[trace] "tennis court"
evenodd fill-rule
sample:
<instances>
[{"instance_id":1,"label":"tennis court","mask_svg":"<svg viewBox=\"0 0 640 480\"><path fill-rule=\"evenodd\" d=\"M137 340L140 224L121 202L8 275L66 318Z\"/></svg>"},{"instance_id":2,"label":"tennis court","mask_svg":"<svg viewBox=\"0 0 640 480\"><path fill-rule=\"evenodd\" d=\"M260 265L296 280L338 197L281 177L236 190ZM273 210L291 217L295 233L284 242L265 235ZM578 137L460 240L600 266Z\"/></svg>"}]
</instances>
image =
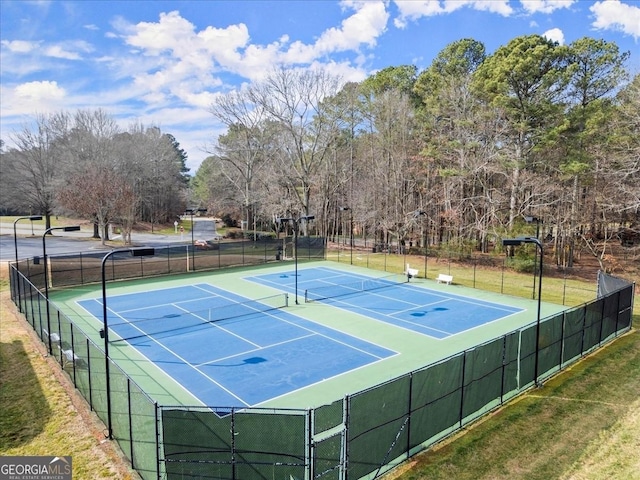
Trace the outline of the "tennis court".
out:
<instances>
[{"instance_id":1,"label":"tennis court","mask_svg":"<svg viewBox=\"0 0 640 480\"><path fill-rule=\"evenodd\" d=\"M206 405L227 406L257 406L266 401L393 356L396 352L296 316L283 309L287 302L285 294L257 300L251 300L207 283L199 283L144 292L131 293L107 297L109 338L112 343L127 343ZM101 322L103 313L103 305L101 297L78 301L79 305Z\"/></svg>"},{"instance_id":2,"label":"tennis court","mask_svg":"<svg viewBox=\"0 0 640 480\"><path fill-rule=\"evenodd\" d=\"M397 275L380 278L376 278L326 267L299 269L296 276L296 271L255 276L247 279L261 284L278 288L290 293L295 293L296 283L299 296L303 290L305 301L322 302L344 310L365 316L438 339L443 339L451 336L521 312L523 309L511 306L418 287L406 282L407 276Z\"/></svg>"},{"instance_id":3,"label":"tennis court","mask_svg":"<svg viewBox=\"0 0 640 480\"><path fill-rule=\"evenodd\" d=\"M408 284L406 275L387 273L324 261L307 262L294 269L293 262L172 277L109 283L107 292L110 358L154 398L168 405L207 405L219 407L259 407L296 408L328 404L351 392L364 389L453 354L535 321L536 302L453 285L438 285L431 280L413 279ZM56 302L66 307L79 326L100 346L105 341L99 334L103 327L102 290L97 286L74 291L65 289L53 292ZM560 312L565 307L542 303L542 316Z\"/></svg>"}]
</instances>

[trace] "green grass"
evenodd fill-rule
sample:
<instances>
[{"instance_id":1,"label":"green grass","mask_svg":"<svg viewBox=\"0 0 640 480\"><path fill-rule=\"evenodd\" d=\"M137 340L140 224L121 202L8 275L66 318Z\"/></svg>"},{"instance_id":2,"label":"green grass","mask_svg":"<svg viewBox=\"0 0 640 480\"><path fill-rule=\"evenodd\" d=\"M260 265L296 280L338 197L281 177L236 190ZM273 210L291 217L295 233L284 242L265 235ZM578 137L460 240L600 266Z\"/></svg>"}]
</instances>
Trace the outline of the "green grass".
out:
<instances>
[{"instance_id":1,"label":"green grass","mask_svg":"<svg viewBox=\"0 0 640 480\"><path fill-rule=\"evenodd\" d=\"M640 436L640 333L632 331L583 361L490 416L443 445L418 455L402 474L393 473L388 476L400 480L428 479L433 480L479 480L483 479L542 480L567 478L584 479L640 479L640 473L637 448ZM635 315L634 322L640 322L640 315ZM593 457L601 459L593 465Z\"/></svg>"},{"instance_id":2,"label":"green grass","mask_svg":"<svg viewBox=\"0 0 640 480\"><path fill-rule=\"evenodd\" d=\"M546 480L550 479L583 480L640 480L640 366L640 332L634 330L545 383L543 387L531 391L510 404L465 429L451 439L414 457L387 475L388 479L407 480L499 480ZM439 273L453 274L455 283L490 291L531 298L533 281L532 274L517 273L507 269L482 269L429 257L426 276L432 280ZM590 281L554 275L550 272L543 277L542 298L546 302L575 306L593 299L596 293L596 278ZM407 262L424 278L424 257L376 254L340 252L333 250L328 253L328 259L395 273L403 271ZM636 295L634 305L634 325L640 325L640 296Z\"/></svg>"},{"instance_id":3,"label":"green grass","mask_svg":"<svg viewBox=\"0 0 640 480\"><path fill-rule=\"evenodd\" d=\"M114 443L106 441L102 433L103 428L93 416L86 403L74 390L70 379L64 375L53 359L47 356L45 350L26 321L16 313L7 288L2 286L0 293L0 456L71 456L74 480L117 479L135 479ZM6 284L6 268L0 276Z\"/></svg>"},{"instance_id":4,"label":"green grass","mask_svg":"<svg viewBox=\"0 0 640 480\"><path fill-rule=\"evenodd\" d=\"M472 267L473 265L450 262L446 259L439 259L428 257L426 272L428 279L435 279L439 273L451 274L454 278L454 283L487 291L533 299L533 275L529 273L519 273L508 269ZM596 280L595 275L592 282L545 273L543 277L542 294L542 301L563 305L572 306L579 305L595 298L596 292ZM330 250L327 254L327 259L344 263L350 263L352 259L354 265L395 273L403 272L407 262L413 268L419 269L418 277L425 278L425 256L411 256L375 254L356 252L351 256L349 251L342 251ZM535 284L537 293L538 284L537 279Z\"/></svg>"},{"instance_id":5,"label":"green grass","mask_svg":"<svg viewBox=\"0 0 640 480\"><path fill-rule=\"evenodd\" d=\"M421 479L465 480L500 479L521 480L573 479L577 480L640 479L639 451L640 439L640 333L633 331L527 394L442 444L415 457L388 476L402 480ZM27 333L29 326L22 320L9 321L6 273L0 276L3 287L0 356L0 455L73 455L74 479L127 478L122 469L113 468L120 461L113 452L104 453L109 444L102 445L79 411L87 405L75 407L68 390L61 386L61 375L51 373L57 367L35 347L37 340ZM547 302L565 298L567 305L579 304L594 297L595 279L591 282L545 277L543 281L543 299ZM531 295L532 276L501 271L476 269L475 287L499 292L507 284L510 294ZM377 255L360 256L357 264L395 273L402 272L406 260L415 268L422 269L421 258ZM438 272L449 273L449 267L456 283L473 282L468 267L436 263L429 260L428 278L434 278ZM340 262L350 261L349 253L342 252ZM640 312L639 301L636 295L635 312ZM633 321L639 325L640 315L636 314ZM334 252L329 258L337 259Z\"/></svg>"}]
</instances>

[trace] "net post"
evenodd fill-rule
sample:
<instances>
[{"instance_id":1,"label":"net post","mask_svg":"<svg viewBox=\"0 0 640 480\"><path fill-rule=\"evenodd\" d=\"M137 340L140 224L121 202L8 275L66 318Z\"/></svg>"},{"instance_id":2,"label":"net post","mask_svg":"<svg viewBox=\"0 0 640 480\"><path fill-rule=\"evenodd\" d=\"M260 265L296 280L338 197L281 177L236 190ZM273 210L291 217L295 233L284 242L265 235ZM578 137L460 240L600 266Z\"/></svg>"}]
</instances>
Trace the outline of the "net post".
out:
<instances>
[{"instance_id":1,"label":"net post","mask_svg":"<svg viewBox=\"0 0 640 480\"><path fill-rule=\"evenodd\" d=\"M286 293L284 294L285 300L285 307L289 307L289 297L288 293Z\"/></svg>"}]
</instances>

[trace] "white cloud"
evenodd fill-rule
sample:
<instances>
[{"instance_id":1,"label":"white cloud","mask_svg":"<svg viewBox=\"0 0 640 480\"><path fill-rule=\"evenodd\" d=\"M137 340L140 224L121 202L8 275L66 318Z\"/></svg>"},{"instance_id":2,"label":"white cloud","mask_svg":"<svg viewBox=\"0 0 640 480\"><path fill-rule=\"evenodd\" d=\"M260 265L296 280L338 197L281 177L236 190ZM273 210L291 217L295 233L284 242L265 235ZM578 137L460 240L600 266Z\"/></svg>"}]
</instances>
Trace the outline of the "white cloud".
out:
<instances>
[{"instance_id":1,"label":"white cloud","mask_svg":"<svg viewBox=\"0 0 640 480\"><path fill-rule=\"evenodd\" d=\"M65 50L62 46L58 45L52 45L47 47L42 50L43 54L46 56L63 59L72 60L80 60L81 56L76 52Z\"/></svg>"},{"instance_id":2,"label":"white cloud","mask_svg":"<svg viewBox=\"0 0 640 480\"><path fill-rule=\"evenodd\" d=\"M319 54L350 50L357 50L362 44L375 47L378 37L385 31L389 15L383 1L368 2L344 2L343 4L355 9L355 13L349 17L343 20L339 28L331 28L323 32L314 46L314 50Z\"/></svg>"},{"instance_id":3,"label":"white cloud","mask_svg":"<svg viewBox=\"0 0 640 480\"><path fill-rule=\"evenodd\" d=\"M185 50L194 38L194 25L187 20L181 17L178 11L173 11L168 13L160 13L160 17L159 22L141 22L133 26L126 26L133 32L125 38L127 44L140 48L145 55L149 55L158 56L164 52L172 52L175 48Z\"/></svg>"},{"instance_id":4,"label":"white cloud","mask_svg":"<svg viewBox=\"0 0 640 480\"><path fill-rule=\"evenodd\" d=\"M40 42L26 41L18 40L12 41L2 40L0 43L10 51L14 53L29 53L39 48Z\"/></svg>"},{"instance_id":5,"label":"white cloud","mask_svg":"<svg viewBox=\"0 0 640 480\"><path fill-rule=\"evenodd\" d=\"M487 11L492 13L496 13L503 16L507 17L513 14L514 12L513 8L509 4L509 0L476 0L469 2L471 7L472 8L479 11ZM455 0L447 0L447 3L459 3Z\"/></svg>"},{"instance_id":6,"label":"white cloud","mask_svg":"<svg viewBox=\"0 0 640 480\"><path fill-rule=\"evenodd\" d=\"M598 1L590 7L590 11L595 15L595 21L591 24L595 29L613 30L617 30L632 36L637 40L640 36L640 7L623 3L619 0Z\"/></svg>"},{"instance_id":7,"label":"white cloud","mask_svg":"<svg viewBox=\"0 0 640 480\"><path fill-rule=\"evenodd\" d=\"M522 7L528 14L541 13L548 14L553 13L556 9L568 8L578 0L520 0Z\"/></svg>"},{"instance_id":8,"label":"white cloud","mask_svg":"<svg viewBox=\"0 0 640 480\"><path fill-rule=\"evenodd\" d=\"M20 119L29 114L36 112L49 112L57 110L67 106L67 94L66 90L58 85L56 81L35 81L14 85L2 85L0 89L0 101L2 104L2 109L3 123L7 123L11 124L12 119Z\"/></svg>"},{"instance_id":9,"label":"white cloud","mask_svg":"<svg viewBox=\"0 0 640 480\"><path fill-rule=\"evenodd\" d=\"M565 39L564 34L562 30L558 28L554 28L549 30L548 30L542 34L542 36L548 39L558 43L560 45L564 45L565 41Z\"/></svg>"},{"instance_id":10,"label":"white cloud","mask_svg":"<svg viewBox=\"0 0 640 480\"><path fill-rule=\"evenodd\" d=\"M224 28L209 26L200 31L176 11L160 14L158 22L143 22L133 25L118 17L112 25L121 35L127 45L134 47L137 51L131 53L137 60L131 65L124 59L112 59L118 63L124 75L128 70L138 88L148 88L144 99L166 98L161 94L167 94L196 107L202 107L212 95L211 91L223 85L223 81L215 76L222 72L252 80L263 78L274 66L309 65L337 52L354 52L363 60L359 50L362 46L375 47L378 37L384 33L389 16L384 1L363 1L347 0L340 3L344 10L353 10L353 14L344 19L338 27L330 28L321 33L314 43L290 42L287 34L267 45L251 44L248 30L245 24L230 25ZM338 63L332 63L332 68L345 71L345 66L337 67Z\"/></svg>"},{"instance_id":11,"label":"white cloud","mask_svg":"<svg viewBox=\"0 0 640 480\"><path fill-rule=\"evenodd\" d=\"M503 16L509 16L513 13L513 9L509 4L509 0L404 0L393 0L401 15L393 21L397 28L405 28L409 21L414 21L424 17L451 13L463 7L468 7L480 11L485 11L499 14Z\"/></svg>"},{"instance_id":12,"label":"white cloud","mask_svg":"<svg viewBox=\"0 0 640 480\"><path fill-rule=\"evenodd\" d=\"M240 60L244 66L248 64L252 65L251 71L244 77L254 79L260 79L270 71L273 65L295 66L305 64L321 63L330 53L351 52L356 53L356 64L363 58L360 52L361 46L374 47L377 43L378 39L386 30L389 15L383 1L354 1L350 0L341 2L343 10L352 9L356 12L342 21L339 27L333 27L323 31L313 44L306 44L300 41L294 42L287 46L289 36L283 36L280 40L265 47L254 45L247 46ZM327 67L335 68L337 64L324 60Z\"/></svg>"},{"instance_id":13,"label":"white cloud","mask_svg":"<svg viewBox=\"0 0 640 480\"><path fill-rule=\"evenodd\" d=\"M35 81L22 84L15 87L15 95L27 101L56 100L64 98L67 94L63 88L59 87L56 81Z\"/></svg>"},{"instance_id":14,"label":"white cloud","mask_svg":"<svg viewBox=\"0 0 640 480\"><path fill-rule=\"evenodd\" d=\"M63 59L73 60L77 60L81 59L81 53L87 53L94 50L92 46L87 42L82 40L65 42L57 44L44 45L42 41L30 41L16 40L12 41L2 40L0 43L10 52L15 54L24 55L31 54L35 56L44 56Z\"/></svg>"}]
</instances>

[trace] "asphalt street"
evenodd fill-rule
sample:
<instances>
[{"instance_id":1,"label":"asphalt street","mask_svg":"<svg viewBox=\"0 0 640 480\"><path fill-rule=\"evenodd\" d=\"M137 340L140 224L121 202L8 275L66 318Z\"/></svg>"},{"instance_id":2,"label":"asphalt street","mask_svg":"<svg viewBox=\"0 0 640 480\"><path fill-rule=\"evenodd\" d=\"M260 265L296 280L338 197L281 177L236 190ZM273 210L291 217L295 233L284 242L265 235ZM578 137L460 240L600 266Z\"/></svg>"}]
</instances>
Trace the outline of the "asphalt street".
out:
<instances>
[{"instance_id":1,"label":"asphalt street","mask_svg":"<svg viewBox=\"0 0 640 480\"><path fill-rule=\"evenodd\" d=\"M99 239L92 238L93 230L86 227L78 232L65 232L61 230L54 230L43 240L45 228L41 225L32 225L26 220L15 225L15 238L14 236L14 223L0 223L0 261L15 261L17 249L17 258L31 258L37 256L42 256L44 246L42 242L46 242L47 255L54 255L92 251L93 252L107 251L125 246L104 246ZM181 233L178 227L178 232L173 234L155 234L132 232L132 238L133 246L143 246L156 247L170 245L190 244L192 239L191 231ZM210 240L217 237L215 223L212 219L200 218L194 218L194 225L193 240ZM117 241L119 237L113 237L112 241Z\"/></svg>"}]
</instances>

